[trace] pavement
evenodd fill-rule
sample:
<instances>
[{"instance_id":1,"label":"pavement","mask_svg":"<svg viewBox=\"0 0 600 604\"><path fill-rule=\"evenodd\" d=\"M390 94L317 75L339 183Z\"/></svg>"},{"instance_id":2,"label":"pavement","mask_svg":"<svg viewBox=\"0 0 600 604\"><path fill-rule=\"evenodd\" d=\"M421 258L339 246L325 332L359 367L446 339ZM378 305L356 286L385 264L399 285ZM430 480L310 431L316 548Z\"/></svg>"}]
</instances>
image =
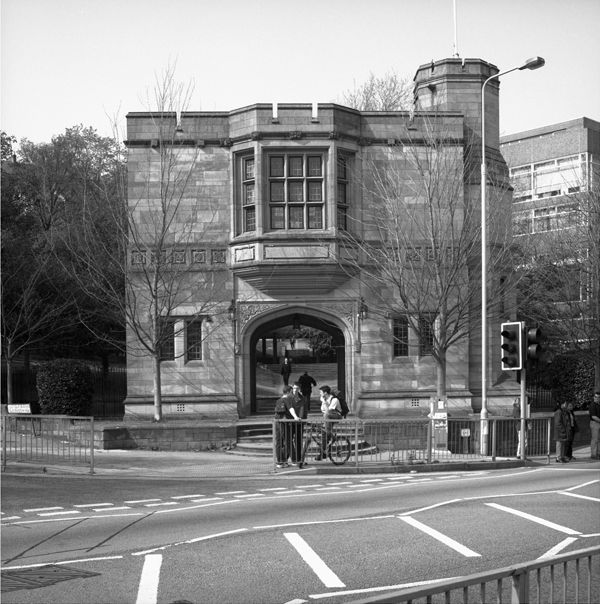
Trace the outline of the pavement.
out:
<instances>
[{"instance_id":1,"label":"pavement","mask_svg":"<svg viewBox=\"0 0 600 604\"><path fill-rule=\"evenodd\" d=\"M301 469L294 467L275 469L273 459L268 457L235 455L223 450L191 452L158 451L134 449L94 450L93 475L100 477L187 479L230 477L252 477L307 474L366 474L420 472L431 472L497 469L536 465L543 466L548 464L547 456L529 459L524 462L515 458L476 458L450 457L438 463L404 464L393 465L389 462L364 462L357 468L350 462L342 466L335 466L328 461L312 463ZM22 462L8 459L4 474L90 475L90 465L46 462ZM563 466L584 467L594 463L600 468L600 460L590 460L590 445L574 449L575 461ZM549 462L557 466L553 456Z\"/></svg>"}]
</instances>

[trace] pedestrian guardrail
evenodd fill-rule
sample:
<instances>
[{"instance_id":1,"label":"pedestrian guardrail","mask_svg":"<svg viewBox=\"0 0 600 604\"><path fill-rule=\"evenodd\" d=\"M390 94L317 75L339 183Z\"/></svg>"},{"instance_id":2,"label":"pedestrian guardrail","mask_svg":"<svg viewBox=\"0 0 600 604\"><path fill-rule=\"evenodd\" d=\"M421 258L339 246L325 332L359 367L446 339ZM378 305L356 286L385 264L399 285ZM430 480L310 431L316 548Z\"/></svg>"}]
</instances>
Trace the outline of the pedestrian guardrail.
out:
<instances>
[{"instance_id":1,"label":"pedestrian guardrail","mask_svg":"<svg viewBox=\"0 0 600 604\"><path fill-rule=\"evenodd\" d=\"M484 423L478 418L449 418L443 421L435 418L395 419L376 420L352 418L341 420L273 420L273 456L275 464L323 461L331 457L328 447L334 433L339 458L341 448L349 448L350 454L343 463L357 466L378 464L405 465L440 463L447 461L489 460L528 457L545 457L549 463L552 445L550 417L532 418L527 420L523 439L520 435L521 422L512 418L502 417L490 417ZM486 440L481 438L482 429L488 432ZM307 433L312 443L307 444ZM482 450L482 441L488 450Z\"/></svg>"},{"instance_id":2,"label":"pedestrian guardrail","mask_svg":"<svg viewBox=\"0 0 600 604\"><path fill-rule=\"evenodd\" d=\"M85 416L11 414L1 416L2 450L2 467L4 471L9 462L21 462L49 464L89 465L90 473L94 474L94 418Z\"/></svg>"},{"instance_id":3,"label":"pedestrian guardrail","mask_svg":"<svg viewBox=\"0 0 600 604\"><path fill-rule=\"evenodd\" d=\"M536 604L561 603L594 604L600 601L600 545L546 558L449 580L443 580L423 587L403 589L354 601L350 604L371 604L380 603L393 604L426 602L427 604L446 603L488 602L518 604Z\"/></svg>"}]
</instances>

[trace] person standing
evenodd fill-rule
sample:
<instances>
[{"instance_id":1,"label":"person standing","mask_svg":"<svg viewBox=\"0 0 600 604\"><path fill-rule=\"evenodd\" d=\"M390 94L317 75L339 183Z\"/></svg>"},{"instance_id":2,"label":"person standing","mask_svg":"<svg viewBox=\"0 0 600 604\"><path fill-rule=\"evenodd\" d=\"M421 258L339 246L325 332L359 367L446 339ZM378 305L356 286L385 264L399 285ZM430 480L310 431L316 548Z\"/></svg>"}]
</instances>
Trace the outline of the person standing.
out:
<instances>
[{"instance_id":1,"label":"person standing","mask_svg":"<svg viewBox=\"0 0 600 604\"><path fill-rule=\"evenodd\" d=\"M289 425L290 433L290 446L291 444L290 454L292 465L295 466L300 463L302 454L303 430L303 425L302 421L297 421ZM290 410L290 414L294 414L296 419L303 419L306 417L304 409L305 405L303 396L301 394L299 382L295 382L292 387L292 401Z\"/></svg>"},{"instance_id":2,"label":"person standing","mask_svg":"<svg viewBox=\"0 0 600 604\"><path fill-rule=\"evenodd\" d=\"M295 398L292 391L292 387L288 386L283 387L283 395L277 401L275 405L275 416L276 420L275 431L275 445L277 462L276 467L281 468L286 467L288 458L292 454L292 440L291 438L293 425L289 422L281 420L287 420L291 419L298 420L300 419L295 410Z\"/></svg>"},{"instance_id":3,"label":"person standing","mask_svg":"<svg viewBox=\"0 0 600 604\"><path fill-rule=\"evenodd\" d=\"M565 447L565 457L570 461L577 460L573 455L573 443L575 435L578 430L578 426L576 420L573 410L574 410L573 404L569 402L566 406L565 410L567 415L568 422L567 423L568 430L567 437L567 441Z\"/></svg>"},{"instance_id":4,"label":"person standing","mask_svg":"<svg viewBox=\"0 0 600 604\"><path fill-rule=\"evenodd\" d=\"M526 454L527 448L527 439L528 431L532 428L529 421L530 413L530 409L527 397L526 399L526 411L525 415L526 423L524 438L522 441L521 426L521 400L518 396L513 403L513 411L512 413L513 417L516 421L515 428L516 426L518 444L517 445L516 457L520 460L522 449Z\"/></svg>"},{"instance_id":5,"label":"person standing","mask_svg":"<svg viewBox=\"0 0 600 604\"><path fill-rule=\"evenodd\" d=\"M332 395L331 388L327 385L322 385L320 389L321 410L325 421L325 427L322 433L321 454L315 458L318 461L326 456L328 443L331 438L333 430L332 420L337 420L342 419L341 407L338 399Z\"/></svg>"},{"instance_id":6,"label":"person standing","mask_svg":"<svg viewBox=\"0 0 600 604\"><path fill-rule=\"evenodd\" d=\"M289 382L289 378L292 370L292 364L290 359L286 355L281 366L280 373L282 375L283 381L284 386L288 386Z\"/></svg>"},{"instance_id":7,"label":"person standing","mask_svg":"<svg viewBox=\"0 0 600 604\"><path fill-rule=\"evenodd\" d=\"M600 434L600 391L596 391L594 395L593 400L589 407L590 425L591 440L590 443L590 455L591 459L600 459L600 444L599 440Z\"/></svg>"},{"instance_id":8,"label":"person standing","mask_svg":"<svg viewBox=\"0 0 600 604\"><path fill-rule=\"evenodd\" d=\"M554 438L556 442L556 463L565 463L569 461L566 455L566 445L569 436L570 422L566 408L567 402L562 402L555 412L553 417L554 423Z\"/></svg>"},{"instance_id":9,"label":"person standing","mask_svg":"<svg viewBox=\"0 0 600 604\"><path fill-rule=\"evenodd\" d=\"M305 371L300 377L298 381L300 388L300 392L304 399L304 410L303 419L306 419L308 414L310 411L310 403L312 391L312 386L317 386L315 379L311 376Z\"/></svg>"}]
</instances>

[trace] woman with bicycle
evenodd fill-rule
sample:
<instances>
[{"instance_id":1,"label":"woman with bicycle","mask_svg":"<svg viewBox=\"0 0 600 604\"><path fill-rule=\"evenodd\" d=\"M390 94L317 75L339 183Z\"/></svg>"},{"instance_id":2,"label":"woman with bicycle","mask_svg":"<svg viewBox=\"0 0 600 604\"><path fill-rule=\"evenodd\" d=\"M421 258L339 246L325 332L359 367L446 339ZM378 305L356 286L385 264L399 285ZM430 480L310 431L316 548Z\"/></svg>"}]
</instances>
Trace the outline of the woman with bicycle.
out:
<instances>
[{"instance_id":1,"label":"woman with bicycle","mask_svg":"<svg viewBox=\"0 0 600 604\"><path fill-rule=\"evenodd\" d=\"M333 432L333 424L330 420L338 420L342 419L341 406L339 400L331 394L331 389L328 385L324 385L319 388L320 392L321 408L325 422L325 429L322 434L321 454L314 459L318 461L326 456L327 446L328 442L331 440Z\"/></svg>"}]
</instances>

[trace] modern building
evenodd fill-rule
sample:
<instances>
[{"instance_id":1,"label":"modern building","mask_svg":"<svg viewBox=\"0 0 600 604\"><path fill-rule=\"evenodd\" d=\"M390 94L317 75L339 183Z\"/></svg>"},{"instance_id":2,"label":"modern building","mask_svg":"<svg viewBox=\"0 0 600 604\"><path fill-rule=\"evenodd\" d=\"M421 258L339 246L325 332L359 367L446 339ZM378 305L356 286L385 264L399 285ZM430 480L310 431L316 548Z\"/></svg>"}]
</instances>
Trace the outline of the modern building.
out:
<instances>
[{"instance_id":1,"label":"modern building","mask_svg":"<svg viewBox=\"0 0 600 604\"><path fill-rule=\"evenodd\" d=\"M161 375L165 417L231 419L258 413L257 381L264 368L259 361L268 346L276 363L280 342L274 341L278 330L295 325L309 326L331 336L336 352L336 382L350 403L351 412L363 418L427 414L436 391L437 370L430 346L438 325L436 317L427 317L431 330L413 331L407 318L390 311L395 291L369 282L369 262L362 263L356 242L373 236L367 216L377 212L377 199L364 184L373 181L373 166L384 174L399 170L406 184L415 180L407 156L415 150L423 154L439 143L460 161L458 196L467 207L477 209L480 202L481 86L498 69L484 60L451 58L419 66L414 79L415 112L363 112L335 104L258 104L224 112L130 113L127 117L129 200L139 236L133 239L129 257L131 291L139 293L139 304L158 305L160 301L142 301L141 271L164 254L186 282L177 300L162 301L161 315L172 327L170 342L164 347ZM481 339L477 293L468 311L461 336L448 348L445 384L450 413L477 414L481 407ZM486 154L491 175L489 186L496 216L509 217L511 204L507 168L500 153L498 124L499 84L495 79L486 88ZM153 361L129 330L127 418L152 417ZM489 409L510 408L517 386L501 378L499 362L494 353L499 323L507 309L490 305ZM151 236L165 198L166 177L185 180L188 188L176 194L179 209L169 219L181 237L171 234L158 243ZM481 273L465 263L462 272L464 288L479 293ZM423 255L437 253L423 241ZM177 151L177 166L170 161Z\"/></svg>"}]
</instances>

